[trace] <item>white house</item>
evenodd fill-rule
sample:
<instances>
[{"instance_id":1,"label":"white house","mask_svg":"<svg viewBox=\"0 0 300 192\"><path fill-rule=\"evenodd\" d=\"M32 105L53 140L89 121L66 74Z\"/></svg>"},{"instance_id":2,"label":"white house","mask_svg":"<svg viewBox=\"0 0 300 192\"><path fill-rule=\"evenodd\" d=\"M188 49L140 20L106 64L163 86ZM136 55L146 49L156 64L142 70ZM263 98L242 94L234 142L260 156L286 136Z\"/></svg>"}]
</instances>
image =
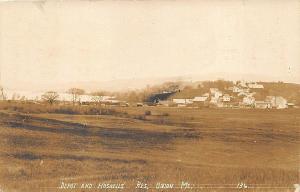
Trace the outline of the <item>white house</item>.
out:
<instances>
[{"instance_id":1,"label":"white house","mask_svg":"<svg viewBox=\"0 0 300 192\"><path fill-rule=\"evenodd\" d=\"M207 100L209 98L205 96L196 96L198 97L194 97L193 101L196 102L203 102Z\"/></svg>"},{"instance_id":2,"label":"white house","mask_svg":"<svg viewBox=\"0 0 300 192\"><path fill-rule=\"evenodd\" d=\"M284 98L280 96L278 97L276 97L275 104L276 104L276 108L279 109L283 109L288 107L287 102L288 101Z\"/></svg>"},{"instance_id":3,"label":"white house","mask_svg":"<svg viewBox=\"0 0 300 192\"><path fill-rule=\"evenodd\" d=\"M230 102L231 98L228 94L225 94L222 98L223 102Z\"/></svg>"},{"instance_id":4,"label":"white house","mask_svg":"<svg viewBox=\"0 0 300 192\"><path fill-rule=\"evenodd\" d=\"M246 96L245 98L244 96L242 103L245 105L254 105L255 101L255 98L251 96Z\"/></svg>"},{"instance_id":5,"label":"white house","mask_svg":"<svg viewBox=\"0 0 300 192\"><path fill-rule=\"evenodd\" d=\"M222 95L223 95L221 91L218 90L218 88L210 88L211 95L211 99L210 102L215 104L218 103L220 97L222 97Z\"/></svg>"},{"instance_id":6,"label":"white house","mask_svg":"<svg viewBox=\"0 0 300 192\"><path fill-rule=\"evenodd\" d=\"M217 92L216 92L214 96L218 98L222 96L224 94L220 91L219 91Z\"/></svg>"},{"instance_id":7,"label":"white house","mask_svg":"<svg viewBox=\"0 0 300 192\"><path fill-rule=\"evenodd\" d=\"M177 104L192 104L193 103L193 99L173 99L173 102Z\"/></svg>"},{"instance_id":8,"label":"white house","mask_svg":"<svg viewBox=\"0 0 300 192\"><path fill-rule=\"evenodd\" d=\"M281 96L267 96L266 99L266 101L271 103L271 106L275 108L280 109L288 108L288 103L286 99Z\"/></svg>"},{"instance_id":9,"label":"white house","mask_svg":"<svg viewBox=\"0 0 300 192\"><path fill-rule=\"evenodd\" d=\"M177 104L185 104L185 99L173 99L173 102Z\"/></svg>"},{"instance_id":10,"label":"white house","mask_svg":"<svg viewBox=\"0 0 300 192\"><path fill-rule=\"evenodd\" d=\"M242 89L238 88L240 87L234 86L232 89L233 94L234 93L238 93L242 91Z\"/></svg>"},{"instance_id":11,"label":"white house","mask_svg":"<svg viewBox=\"0 0 300 192\"><path fill-rule=\"evenodd\" d=\"M221 97L223 95L222 92L217 89L211 92L211 96L217 98Z\"/></svg>"},{"instance_id":12,"label":"white house","mask_svg":"<svg viewBox=\"0 0 300 192\"><path fill-rule=\"evenodd\" d=\"M250 93L250 90L248 89L241 89L241 90L238 94L238 96L251 96L254 94Z\"/></svg>"}]
</instances>

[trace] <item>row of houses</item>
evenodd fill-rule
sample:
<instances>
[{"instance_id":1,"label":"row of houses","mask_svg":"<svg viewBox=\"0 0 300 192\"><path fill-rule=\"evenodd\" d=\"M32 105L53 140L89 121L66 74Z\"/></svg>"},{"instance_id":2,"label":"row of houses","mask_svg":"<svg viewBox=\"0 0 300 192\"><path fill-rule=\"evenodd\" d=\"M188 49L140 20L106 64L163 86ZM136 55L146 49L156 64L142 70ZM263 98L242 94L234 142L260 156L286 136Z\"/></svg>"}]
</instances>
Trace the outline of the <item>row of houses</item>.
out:
<instances>
[{"instance_id":1,"label":"row of houses","mask_svg":"<svg viewBox=\"0 0 300 192\"><path fill-rule=\"evenodd\" d=\"M281 96L268 96L263 100L256 100L255 96L256 92L254 92L265 88L262 84L255 83L249 83L242 81L231 87L230 87L222 91L217 88L210 88L209 92L202 95L196 96L193 98L178 98L167 101L161 101L159 104L171 106L169 105L183 106L181 107L187 106L191 106L193 105L200 106L230 107L249 108L255 108L266 109L270 108L283 109L290 107L294 107L294 103L289 103L286 99Z\"/></svg>"},{"instance_id":2,"label":"row of houses","mask_svg":"<svg viewBox=\"0 0 300 192\"><path fill-rule=\"evenodd\" d=\"M231 96L227 94L226 94L221 97L217 98L217 97L197 96L192 99L173 99L172 102L167 102L163 101L159 103L165 105L167 105L174 104L178 106L186 106L194 104L195 105L199 105L203 106L208 105L212 105L218 107L232 107L251 108L260 108L264 109L271 108L284 109L290 107L294 107L294 103L288 103L286 99L281 96L267 96L266 100L262 101L257 100L256 101L254 97L245 96L242 100L243 101L235 102L231 102L233 96Z\"/></svg>"}]
</instances>

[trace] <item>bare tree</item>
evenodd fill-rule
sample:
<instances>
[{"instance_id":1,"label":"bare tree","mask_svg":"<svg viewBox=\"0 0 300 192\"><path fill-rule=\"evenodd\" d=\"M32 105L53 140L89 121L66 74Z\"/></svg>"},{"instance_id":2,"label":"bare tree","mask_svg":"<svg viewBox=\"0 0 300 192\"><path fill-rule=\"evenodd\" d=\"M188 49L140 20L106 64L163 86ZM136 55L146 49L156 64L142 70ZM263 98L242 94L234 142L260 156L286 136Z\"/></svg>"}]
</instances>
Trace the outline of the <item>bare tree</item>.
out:
<instances>
[{"instance_id":1,"label":"bare tree","mask_svg":"<svg viewBox=\"0 0 300 192\"><path fill-rule=\"evenodd\" d=\"M47 92L42 95L42 99L47 102L51 105L55 102L56 102L59 97L58 93L53 91L49 91Z\"/></svg>"},{"instance_id":2,"label":"bare tree","mask_svg":"<svg viewBox=\"0 0 300 192\"><path fill-rule=\"evenodd\" d=\"M72 88L67 91L69 92L67 93L72 94L72 99L74 105L77 101L79 101L80 94L81 95L82 95L86 92L82 89L76 88Z\"/></svg>"},{"instance_id":3,"label":"bare tree","mask_svg":"<svg viewBox=\"0 0 300 192\"><path fill-rule=\"evenodd\" d=\"M4 100L7 98L5 96L3 87L0 86L0 100Z\"/></svg>"}]
</instances>

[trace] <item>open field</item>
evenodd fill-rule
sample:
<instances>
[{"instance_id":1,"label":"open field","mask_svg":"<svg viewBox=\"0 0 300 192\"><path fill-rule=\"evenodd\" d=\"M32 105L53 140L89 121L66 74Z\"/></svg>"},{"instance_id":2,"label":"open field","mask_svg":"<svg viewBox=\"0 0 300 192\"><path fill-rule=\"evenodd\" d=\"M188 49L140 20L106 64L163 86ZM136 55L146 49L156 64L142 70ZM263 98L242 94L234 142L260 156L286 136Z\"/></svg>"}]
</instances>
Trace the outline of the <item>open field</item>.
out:
<instances>
[{"instance_id":1,"label":"open field","mask_svg":"<svg viewBox=\"0 0 300 192\"><path fill-rule=\"evenodd\" d=\"M62 181L66 183L90 183L97 187L99 183L125 183L125 188L121 191L146 191L134 189L138 181L146 183L151 187L148 191L180 191L180 189L158 190L154 189L157 182L174 184L180 188L180 183L184 181L194 184L196 188L183 191L294 191L293 184L300 182L299 172L300 132L300 109L282 110L200 109L192 108L136 107L121 108L116 107L113 115L78 115L51 113L29 113L7 110L0 110L0 186L3 191L107 191L103 189L58 189ZM235 188L240 182L246 183L250 188L243 190Z\"/></svg>"}]
</instances>

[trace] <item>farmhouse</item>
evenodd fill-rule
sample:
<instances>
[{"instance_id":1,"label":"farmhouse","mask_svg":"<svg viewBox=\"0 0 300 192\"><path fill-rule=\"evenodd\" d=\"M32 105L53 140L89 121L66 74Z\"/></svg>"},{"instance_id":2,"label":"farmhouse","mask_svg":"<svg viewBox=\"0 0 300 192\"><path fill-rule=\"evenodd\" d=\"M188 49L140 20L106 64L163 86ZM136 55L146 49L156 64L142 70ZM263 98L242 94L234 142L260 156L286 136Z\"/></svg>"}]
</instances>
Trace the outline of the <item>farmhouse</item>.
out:
<instances>
[{"instance_id":1,"label":"farmhouse","mask_svg":"<svg viewBox=\"0 0 300 192\"><path fill-rule=\"evenodd\" d=\"M230 102L231 98L230 95L226 94L222 97L223 102Z\"/></svg>"},{"instance_id":2,"label":"farmhouse","mask_svg":"<svg viewBox=\"0 0 300 192\"><path fill-rule=\"evenodd\" d=\"M193 102L194 106L202 107L204 106L208 106L208 102L209 104L208 100L208 96L196 96L195 98L194 96Z\"/></svg>"},{"instance_id":3,"label":"farmhouse","mask_svg":"<svg viewBox=\"0 0 300 192\"><path fill-rule=\"evenodd\" d=\"M221 91L218 91L214 93L216 94L212 95L217 98L221 97L223 95Z\"/></svg>"},{"instance_id":4,"label":"farmhouse","mask_svg":"<svg viewBox=\"0 0 300 192\"><path fill-rule=\"evenodd\" d=\"M186 104L185 99L173 99L173 102L176 104L185 104L185 102Z\"/></svg>"},{"instance_id":5,"label":"farmhouse","mask_svg":"<svg viewBox=\"0 0 300 192\"><path fill-rule=\"evenodd\" d=\"M218 88L210 88L211 96L218 99L220 97L223 95L221 91L218 90Z\"/></svg>"},{"instance_id":6,"label":"farmhouse","mask_svg":"<svg viewBox=\"0 0 300 192\"><path fill-rule=\"evenodd\" d=\"M275 99L275 104L277 109L284 109L288 107L288 105L286 104L288 104L286 99L281 96L277 97Z\"/></svg>"},{"instance_id":7,"label":"farmhouse","mask_svg":"<svg viewBox=\"0 0 300 192\"><path fill-rule=\"evenodd\" d=\"M240 87L234 86L232 89L233 94L234 93L238 93L242 91L242 89L238 88Z\"/></svg>"},{"instance_id":8,"label":"farmhouse","mask_svg":"<svg viewBox=\"0 0 300 192\"><path fill-rule=\"evenodd\" d=\"M272 107L274 108L281 109L287 108L288 106L287 100L281 96L267 96L266 99L266 101L270 102Z\"/></svg>"},{"instance_id":9,"label":"farmhouse","mask_svg":"<svg viewBox=\"0 0 300 192\"><path fill-rule=\"evenodd\" d=\"M196 96L198 97L194 97L193 102L203 102L207 100L209 98L206 96Z\"/></svg>"},{"instance_id":10,"label":"farmhouse","mask_svg":"<svg viewBox=\"0 0 300 192\"><path fill-rule=\"evenodd\" d=\"M255 98L251 96L247 96L243 98L242 103L242 104L247 106L254 105L255 101Z\"/></svg>"}]
</instances>

